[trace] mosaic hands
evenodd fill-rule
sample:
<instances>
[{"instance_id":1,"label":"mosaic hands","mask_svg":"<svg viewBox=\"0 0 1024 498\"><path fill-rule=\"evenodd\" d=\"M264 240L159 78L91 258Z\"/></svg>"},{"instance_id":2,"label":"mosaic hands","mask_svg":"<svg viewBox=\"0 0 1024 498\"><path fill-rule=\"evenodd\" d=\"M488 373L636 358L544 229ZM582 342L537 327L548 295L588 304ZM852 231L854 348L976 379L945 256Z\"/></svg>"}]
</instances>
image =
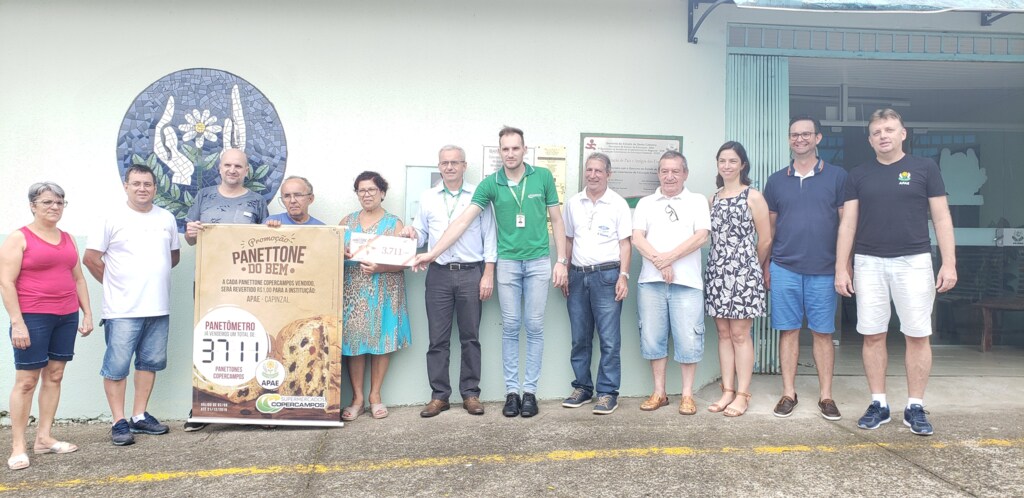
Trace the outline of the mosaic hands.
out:
<instances>
[{"instance_id":1,"label":"mosaic hands","mask_svg":"<svg viewBox=\"0 0 1024 498\"><path fill-rule=\"evenodd\" d=\"M175 130L170 124L174 114L175 102L173 96L169 96L163 115L154 128L154 140L153 150L158 159L170 168L173 173L172 180L175 184L191 185L195 166L179 149L179 139ZM222 137L224 149L240 149L244 150L246 141L246 128L238 85L233 85L231 93L231 117L225 118Z\"/></svg>"}]
</instances>

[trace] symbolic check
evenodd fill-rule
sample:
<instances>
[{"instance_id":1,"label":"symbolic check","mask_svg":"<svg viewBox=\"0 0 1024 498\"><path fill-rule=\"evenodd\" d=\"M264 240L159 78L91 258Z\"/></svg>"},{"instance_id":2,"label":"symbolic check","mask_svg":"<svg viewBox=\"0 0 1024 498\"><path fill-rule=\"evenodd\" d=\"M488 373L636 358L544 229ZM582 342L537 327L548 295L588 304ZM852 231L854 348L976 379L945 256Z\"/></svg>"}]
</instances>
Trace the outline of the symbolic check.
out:
<instances>
[{"instance_id":1,"label":"symbolic check","mask_svg":"<svg viewBox=\"0 0 1024 498\"><path fill-rule=\"evenodd\" d=\"M353 232L350 236L349 250L354 261L366 261L381 264L403 266L410 266L416 254L416 240L404 237L378 235Z\"/></svg>"}]
</instances>

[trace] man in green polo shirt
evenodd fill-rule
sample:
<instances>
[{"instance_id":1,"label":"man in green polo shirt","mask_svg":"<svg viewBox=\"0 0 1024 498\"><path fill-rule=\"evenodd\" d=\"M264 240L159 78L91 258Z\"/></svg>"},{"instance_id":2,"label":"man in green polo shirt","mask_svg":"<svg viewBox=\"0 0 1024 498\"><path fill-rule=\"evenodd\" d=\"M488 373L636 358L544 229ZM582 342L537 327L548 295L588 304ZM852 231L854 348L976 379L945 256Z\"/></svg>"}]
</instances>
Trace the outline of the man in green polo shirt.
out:
<instances>
[{"instance_id":1,"label":"man in green polo shirt","mask_svg":"<svg viewBox=\"0 0 1024 498\"><path fill-rule=\"evenodd\" d=\"M547 279L550 273L554 287L563 288L567 282L565 234L557 193L552 174L547 169L534 167L522 161L526 151L522 130L506 126L499 133L499 145L504 167L481 181L473 195L472 203L449 227L431 250L417 257L413 268L421 269L434 260L454 243L487 205L491 204L494 213L498 241L497 287L503 322L503 367L507 394L503 414L507 417L531 417L539 413L535 395L540 374L543 349L543 317L548 294ZM519 362L519 336L521 324L525 324L527 347L525 375L520 399ZM558 258L553 268L549 256L548 220L551 224Z\"/></svg>"}]
</instances>

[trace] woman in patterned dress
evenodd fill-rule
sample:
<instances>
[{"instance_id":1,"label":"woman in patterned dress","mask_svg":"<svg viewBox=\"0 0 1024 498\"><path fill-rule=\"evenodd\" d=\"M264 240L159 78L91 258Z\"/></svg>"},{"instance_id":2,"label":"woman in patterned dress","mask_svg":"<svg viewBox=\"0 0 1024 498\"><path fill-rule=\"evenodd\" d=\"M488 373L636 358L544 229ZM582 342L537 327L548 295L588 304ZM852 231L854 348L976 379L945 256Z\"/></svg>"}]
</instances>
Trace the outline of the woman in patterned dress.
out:
<instances>
[{"instance_id":1,"label":"woman in patterned dress","mask_svg":"<svg viewBox=\"0 0 1024 498\"><path fill-rule=\"evenodd\" d=\"M765 284L762 269L770 251L771 235L768 206L761 193L750 187L751 181L749 177L750 164L744 147L739 142L729 141L718 150L716 186L720 189L711 197L712 245L705 272L705 305L707 314L714 317L719 334L719 354L722 371L722 397L707 409L712 412L724 412L725 416L735 417L745 414L749 404L754 355L751 333L752 318L764 316L766 307Z\"/></svg>"},{"instance_id":2,"label":"woman in patterned dress","mask_svg":"<svg viewBox=\"0 0 1024 498\"><path fill-rule=\"evenodd\" d=\"M370 391L368 396L371 416L377 419L387 417L388 411L381 398L381 390L392 352L410 346L411 332L405 298L404 267L352 261L348 248L352 232L373 233L379 235L396 235L404 228L400 218L387 212L381 205L388 189L388 182L376 172L364 171L355 179L354 188L362 208L344 217L338 225L347 226L344 283L344 306L342 344L342 355L347 357L349 378L353 389L352 405L343 410L342 419L348 421L356 419L364 410L364 378L367 356L370 356Z\"/></svg>"}]
</instances>

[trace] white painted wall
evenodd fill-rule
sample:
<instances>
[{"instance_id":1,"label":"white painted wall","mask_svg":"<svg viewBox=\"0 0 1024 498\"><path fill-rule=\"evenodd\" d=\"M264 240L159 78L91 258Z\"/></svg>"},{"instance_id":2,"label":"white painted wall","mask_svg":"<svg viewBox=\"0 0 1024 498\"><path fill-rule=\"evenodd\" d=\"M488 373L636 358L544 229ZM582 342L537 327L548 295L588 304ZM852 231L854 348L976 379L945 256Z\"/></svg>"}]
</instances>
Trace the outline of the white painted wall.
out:
<instances>
[{"instance_id":1,"label":"white painted wall","mask_svg":"<svg viewBox=\"0 0 1024 498\"><path fill-rule=\"evenodd\" d=\"M313 215L332 222L358 207L348 185L363 168L381 171L394 186L384 206L397 214L404 210L404 166L434 163L439 146L452 142L467 148L471 171L479 171L482 146L496 143L496 132L504 123L525 129L527 145L566 145L569 158L568 185L576 185L579 132L683 135L691 172L687 187L706 194L713 189L713 155L724 138L725 52L723 36L727 21L965 30L977 28L977 15L883 16L743 12L732 6L717 9L701 29L699 45L686 43L686 7L682 0L481 2L469 0L344 2L237 2L228 7L190 0L157 3L0 0L0 163L6 195L0 201L0 234L6 234L30 220L24 192L35 180L52 179L65 187L71 204L60 227L82 238L101 213L123 200L114 151L115 137L125 111L139 92L163 75L185 68L210 67L232 72L251 82L273 101L285 127L289 148L288 173L308 176L318 188ZM187 247L175 275L170 366L157 383L151 410L158 418L183 418L188 408L193 252ZM417 403L429 398L424 362L426 345L421 274L407 278L414 346L397 354L386 382L384 401L394 404ZM101 332L81 341L76 359L68 368L59 417L93 417L108 414L98 373L103 348ZM544 372L539 395L550 398L567 394L571 373L568 362L568 328L562 296L552 291L547 308ZM635 300L629 299L623 313L623 395L647 395L650 389L649 369L638 353ZM486 306L482 337L485 365L500 365L500 322L496 301ZM698 372L698 385L718 376L716 335L709 331L705 359ZM483 396L495 400L503 395L500 367L487 367L483 376ZM9 346L0 347L0 393L8 392L13 379ZM1021 31L1022 23L1011 15L996 28ZM670 390L679 391L678 369L671 369ZM100 290L91 286L98 313Z\"/></svg>"}]
</instances>

